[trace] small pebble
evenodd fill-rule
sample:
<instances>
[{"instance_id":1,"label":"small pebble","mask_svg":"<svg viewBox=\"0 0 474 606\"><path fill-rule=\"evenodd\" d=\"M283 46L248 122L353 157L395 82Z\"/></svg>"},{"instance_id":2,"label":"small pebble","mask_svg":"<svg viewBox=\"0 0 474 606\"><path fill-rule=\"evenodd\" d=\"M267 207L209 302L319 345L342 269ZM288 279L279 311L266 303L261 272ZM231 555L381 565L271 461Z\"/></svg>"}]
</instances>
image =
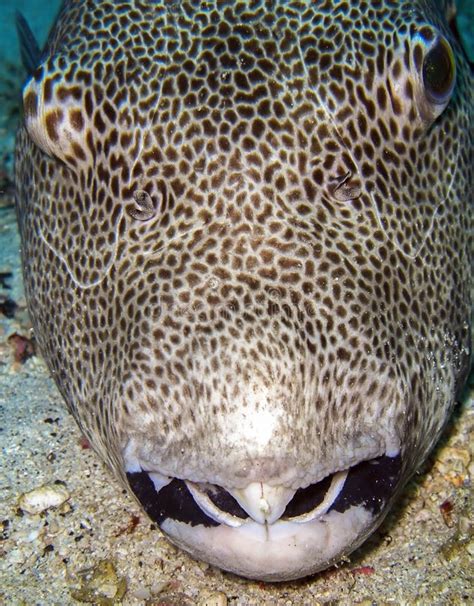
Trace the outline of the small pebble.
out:
<instances>
[{"instance_id":1,"label":"small pebble","mask_svg":"<svg viewBox=\"0 0 474 606\"><path fill-rule=\"evenodd\" d=\"M127 590L126 579L118 576L113 562L108 560L102 560L90 568L78 571L77 578L80 584L71 590L71 596L79 602L96 604L102 606L114 606L120 603Z\"/></svg>"},{"instance_id":2,"label":"small pebble","mask_svg":"<svg viewBox=\"0 0 474 606\"><path fill-rule=\"evenodd\" d=\"M467 542L466 548L469 554L474 557L474 540L471 540L468 544Z\"/></svg>"},{"instance_id":3,"label":"small pebble","mask_svg":"<svg viewBox=\"0 0 474 606\"><path fill-rule=\"evenodd\" d=\"M157 595L163 592L169 587L170 583L169 581L161 581L163 582L155 583L150 589L152 595Z\"/></svg>"},{"instance_id":4,"label":"small pebble","mask_svg":"<svg viewBox=\"0 0 474 606\"><path fill-rule=\"evenodd\" d=\"M132 592L132 596L136 599L145 601L151 599L152 595L150 591L150 590L145 587L141 587L143 588L139 588Z\"/></svg>"},{"instance_id":5,"label":"small pebble","mask_svg":"<svg viewBox=\"0 0 474 606\"><path fill-rule=\"evenodd\" d=\"M222 592L215 592L208 594L199 601L199 606L227 606L228 602L227 596Z\"/></svg>"},{"instance_id":6,"label":"small pebble","mask_svg":"<svg viewBox=\"0 0 474 606\"><path fill-rule=\"evenodd\" d=\"M446 447L439 453L438 461L444 463L448 462L451 466L453 461L459 461L464 468L468 466L470 462L471 458L469 451L465 449L453 447Z\"/></svg>"},{"instance_id":7,"label":"small pebble","mask_svg":"<svg viewBox=\"0 0 474 606\"><path fill-rule=\"evenodd\" d=\"M51 508L58 507L67 501L70 497L70 495L64 486L58 485L46 485L36 488L29 492L22 494L18 502L19 507L24 511L30 514L38 514Z\"/></svg>"}]
</instances>

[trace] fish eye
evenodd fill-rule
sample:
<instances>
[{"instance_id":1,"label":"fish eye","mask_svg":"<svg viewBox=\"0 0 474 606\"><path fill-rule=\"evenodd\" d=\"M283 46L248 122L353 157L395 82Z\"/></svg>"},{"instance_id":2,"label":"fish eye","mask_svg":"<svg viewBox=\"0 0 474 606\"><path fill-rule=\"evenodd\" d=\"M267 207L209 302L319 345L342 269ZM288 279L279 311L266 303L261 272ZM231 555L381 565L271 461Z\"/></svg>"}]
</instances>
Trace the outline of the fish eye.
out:
<instances>
[{"instance_id":1,"label":"fish eye","mask_svg":"<svg viewBox=\"0 0 474 606\"><path fill-rule=\"evenodd\" d=\"M452 93L454 86L456 73L454 55L453 51L448 41L443 36L438 36L425 55L422 66L422 79L426 95L429 101L434 104L439 105L446 104Z\"/></svg>"}]
</instances>

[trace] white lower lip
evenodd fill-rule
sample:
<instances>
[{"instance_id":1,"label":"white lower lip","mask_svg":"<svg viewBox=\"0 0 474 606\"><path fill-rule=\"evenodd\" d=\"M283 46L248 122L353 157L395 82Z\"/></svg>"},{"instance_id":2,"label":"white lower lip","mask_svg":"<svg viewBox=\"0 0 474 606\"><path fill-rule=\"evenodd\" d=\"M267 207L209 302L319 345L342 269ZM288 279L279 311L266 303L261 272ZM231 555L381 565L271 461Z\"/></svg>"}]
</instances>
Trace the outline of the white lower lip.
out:
<instances>
[{"instance_id":1,"label":"white lower lip","mask_svg":"<svg viewBox=\"0 0 474 606\"><path fill-rule=\"evenodd\" d=\"M303 523L279 521L269 526L258 524L250 519L236 529L223 525L215 527L194 526L170 519L164 520L162 527L173 543L187 551L193 556L231 572L245 577L267 581L280 581L300 578L326 568L359 545L373 529L376 519L373 514L362 506L354 506L342 513L332 511L317 519Z\"/></svg>"}]
</instances>

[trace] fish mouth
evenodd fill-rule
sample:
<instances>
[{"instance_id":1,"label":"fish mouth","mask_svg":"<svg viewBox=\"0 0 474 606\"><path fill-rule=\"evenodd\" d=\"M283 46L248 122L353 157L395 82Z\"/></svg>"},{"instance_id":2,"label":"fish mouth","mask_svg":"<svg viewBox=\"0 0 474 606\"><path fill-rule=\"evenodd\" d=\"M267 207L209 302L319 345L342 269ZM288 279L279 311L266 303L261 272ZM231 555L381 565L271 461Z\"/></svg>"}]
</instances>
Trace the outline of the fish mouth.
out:
<instances>
[{"instance_id":1,"label":"fish mouth","mask_svg":"<svg viewBox=\"0 0 474 606\"><path fill-rule=\"evenodd\" d=\"M255 482L243 489L230 489L208 483L197 483L183 479L166 477L152 470L127 471L127 479L133 492L151 519L157 523L173 542L193 555L234 573L256 579L274 581L299 578L327 567L357 547L380 523L400 483L402 468L401 455L391 456L385 455L359 463L345 470L338 471L311 485L295 490Z\"/></svg>"}]
</instances>

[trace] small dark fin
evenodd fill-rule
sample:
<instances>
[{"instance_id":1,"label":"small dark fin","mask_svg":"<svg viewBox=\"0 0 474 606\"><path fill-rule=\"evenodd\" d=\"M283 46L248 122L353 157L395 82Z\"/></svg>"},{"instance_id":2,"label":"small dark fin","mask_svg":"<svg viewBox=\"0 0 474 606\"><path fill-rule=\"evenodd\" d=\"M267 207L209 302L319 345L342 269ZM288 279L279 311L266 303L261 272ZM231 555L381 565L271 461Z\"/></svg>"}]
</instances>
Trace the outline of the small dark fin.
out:
<instances>
[{"instance_id":1,"label":"small dark fin","mask_svg":"<svg viewBox=\"0 0 474 606\"><path fill-rule=\"evenodd\" d=\"M20 52L22 63L30 76L40 64L41 52L35 37L27 21L20 11L16 11L16 26L20 47Z\"/></svg>"}]
</instances>

